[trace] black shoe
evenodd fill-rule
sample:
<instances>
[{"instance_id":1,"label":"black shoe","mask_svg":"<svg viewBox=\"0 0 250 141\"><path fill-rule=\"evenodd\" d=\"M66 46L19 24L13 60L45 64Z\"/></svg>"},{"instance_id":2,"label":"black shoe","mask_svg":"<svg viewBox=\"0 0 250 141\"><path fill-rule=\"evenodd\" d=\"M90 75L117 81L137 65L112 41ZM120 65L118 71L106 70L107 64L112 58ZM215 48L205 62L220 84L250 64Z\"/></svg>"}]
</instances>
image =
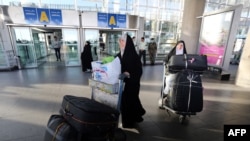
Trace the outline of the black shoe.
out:
<instances>
[{"instance_id":1,"label":"black shoe","mask_svg":"<svg viewBox=\"0 0 250 141\"><path fill-rule=\"evenodd\" d=\"M141 117L139 117L134 120L139 123L144 121L145 120Z\"/></svg>"},{"instance_id":2,"label":"black shoe","mask_svg":"<svg viewBox=\"0 0 250 141\"><path fill-rule=\"evenodd\" d=\"M123 123L122 126L124 128L135 128L135 123Z\"/></svg>"},{"instance_id":3,"label":"black shoe","mask_svg":"<svg viewBox=\"0 0 250 141\"><path fill-rule=\"evenodd\" d=\"M143 108L140 113L141 116L145 115L146 112Z\"/></svg>"}]
</instances>

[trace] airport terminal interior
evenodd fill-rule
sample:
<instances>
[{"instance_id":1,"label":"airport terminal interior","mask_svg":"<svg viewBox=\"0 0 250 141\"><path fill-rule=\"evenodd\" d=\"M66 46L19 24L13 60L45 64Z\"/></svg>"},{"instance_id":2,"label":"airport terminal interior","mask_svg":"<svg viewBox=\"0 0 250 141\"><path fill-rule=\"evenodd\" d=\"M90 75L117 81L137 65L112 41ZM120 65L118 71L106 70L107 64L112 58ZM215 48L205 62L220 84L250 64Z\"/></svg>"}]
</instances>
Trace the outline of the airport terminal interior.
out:
<instances>
[{"instance_id":1,"label":"airport terminal interior","mask_svg":"<svg viewBox=\"0 0 250 141\"><path fill-rule=\"evenodd\" d=\"M236 124L249 125L250 89L234 85L234 76L228 81L222 81L202 76L202 84L204 88L204 97L203 110L189 117L188 116L182 125L179 121L179 115L158 108L158 99L160 95L160 91L162 86L163 70L162 62L157 62L155 66L149 65L143 66L143 74L141 80L140 99L147 113L143 116L144 121L132 129L122 128L119 124L119 128L123 129L127 137L127 141L212 141L224 141L224 125ZM64 95L71 95L91 98L92 91L88 83L88 79L92 77L90 73L82 72L81 67L65 67L61 62L57 62L54 56L50 56L50 63L47 63L40 67L35 69L30 69L2 72L0 74L1 81L0 82L0 129L0 135L1 141L43 141L47 123L50 116L54 114L58 114L61 107L62 99ZM235 66L231 65L232 73L236 74Z\"/></svg>"},{"instance_id":2,"label":"airport terminal interior","mask_svg":"<svg viewBox=\"0 0 250 141\"><path fill-rule=\"evenodd\" d=\"M92 89L89 85L89 79L93 77L91 72L82 72L80 55L83 49L83 44L88 40L93 45L92 54L94 61L99 60L107 56L113 55L119 52L118 37L125 32L131 36L136 36L139 44L140 37L144 36L147 42L151 37L155 37L158 47L156 65L151 65L148 58L141 77L140 98L142 104L146 111L143 122L139 123L133 128L122 128L120 118L118 128L123 130L127 137L126 141L224 141L224 125L250 125L250 87L236 86L236 81L239 76L239 68L243 49L246 44L250 18L250 5L249 0L203 0L204 8L204 13L232 7L242 3L242 13L238 15L239 23L237 28L232 28L235 32L233 39L228 36L233 31L220 32L220 41L225 46L230 43L232 52L225 52L227 65L217 61L213 65L227 68L223 73L231 75L224 80L213 75L201 74L203 93L203 110L182 120L180 115L159 107L158 101L162 90L164 70L163 60L173 46L189 28L182 24L184 18L184 4L188 0L156 0L152 3L148 0L78 0L72 1L62 0L63 3L53 3L53 0L25 1L7 1L0 1L0 14L9 17L16 18L17 22L24 22L30 18L19 20L20 16L12 15L7 9L15 9L18 15L18 8L24 11L21 7L31 7L36 10L40 8L48 12L50 10L65 14L58 17L62 24L58 26L51 25L47 26L10 23L8 18L0 18L1 23L0 52L0 141L43 141L48 121L51 115L59 115L64 95L70 95L91 98ZM114 29L110 28L98 27L101 21L97 15L103 13L108 15L108 13L119 13L123 18L125 14L129 14L128 19L133 22L134 15L146 18L143 24L131 22L123 21L129 28ZM55 36L63 40L62 55L61 61L57 61L51 45ZM93 18L96 23L95 28L84 23L90 19L79 19L77 9L84 16ZM228 17L232 16L232 19L236 17L229 12L224 15L226 20L231 22ZM240 74L246 76L246 84L249 85L248 70ZM75 13L79 21L77 22L71 20ZM95 13L96 19L87 14L91 11ZM198 52L194 48L189 47L187 51ZM22 15L33 14L26 11ZM69 27L62 22L69 23ZM214 36L207 36L209 40ZM194 42L192 39L185 42ZM248 67L247 60L244 66ZM197 35L197 41L201 38ZM197 3L192 1L193 6ZM80 26L80 20L83 21Z\"/></svg>"}]
</instances>

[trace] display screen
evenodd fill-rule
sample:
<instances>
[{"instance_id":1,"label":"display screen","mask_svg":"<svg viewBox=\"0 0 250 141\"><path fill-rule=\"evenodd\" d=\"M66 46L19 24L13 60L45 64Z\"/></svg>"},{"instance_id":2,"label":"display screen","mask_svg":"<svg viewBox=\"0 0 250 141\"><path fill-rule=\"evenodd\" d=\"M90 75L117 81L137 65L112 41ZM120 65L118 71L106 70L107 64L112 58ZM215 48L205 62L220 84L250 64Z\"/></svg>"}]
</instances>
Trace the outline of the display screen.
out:
<instances>
[{"instance_id":1,"label":"display screen","mask_svg":"<svg viewBox=\"0 0 250 141\"><path fill-rule=\"evenodd\" d=\"M227 42L231 26L233 14L235 12L231 11L226 12L212 15L206 16L203 18L203 22L199 43L199 54L207 55L207 59L208 65L218 66L222 66L223 65L224 57L227 45Z\"/></svg>"}]
</instances>

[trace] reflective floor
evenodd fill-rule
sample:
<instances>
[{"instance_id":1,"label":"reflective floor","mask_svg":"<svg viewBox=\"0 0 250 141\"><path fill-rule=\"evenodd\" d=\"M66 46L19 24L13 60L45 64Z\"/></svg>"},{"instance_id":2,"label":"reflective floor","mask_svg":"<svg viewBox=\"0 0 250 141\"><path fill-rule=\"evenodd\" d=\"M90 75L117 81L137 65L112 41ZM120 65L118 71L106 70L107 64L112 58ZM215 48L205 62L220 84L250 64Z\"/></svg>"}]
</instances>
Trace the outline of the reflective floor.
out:
<instances>
[{"instance_id":1,"label":"reflective floor","mask_svg":"<svg viewBox=\"0 0 250 141\"><path fill-rule=\"evenodd\" d=\"M127 141L223 141L223 126L226 124L250 124L250 88L242 88L234 85L234 80L228 81L220 81L207 78L203 78L204 96L204 107L202 112L190 117L182 124L179 123L179 115L170 113L170 115L164 110L158 109L158 100L162 83L162 74L163 66L160 64L155 66L145 65L142 71L144 71L141 82L141 86L140 97L143 105L146 110L146 114L144 117L144 122L140 123L135 129L123 129L126 133L128 138ZM43 141L47 121L51 114L58 114L61 105L62 99L64 95L73 95L87 97L91 97L91 89L88 85L88 80L91 76L91 73L82 73L80 67L72 67L66 68L61 65L64 62L55 62L51 61L38 69L30 69L5 72L0 72L0 141Z\"/></svg>"}]
</instances>

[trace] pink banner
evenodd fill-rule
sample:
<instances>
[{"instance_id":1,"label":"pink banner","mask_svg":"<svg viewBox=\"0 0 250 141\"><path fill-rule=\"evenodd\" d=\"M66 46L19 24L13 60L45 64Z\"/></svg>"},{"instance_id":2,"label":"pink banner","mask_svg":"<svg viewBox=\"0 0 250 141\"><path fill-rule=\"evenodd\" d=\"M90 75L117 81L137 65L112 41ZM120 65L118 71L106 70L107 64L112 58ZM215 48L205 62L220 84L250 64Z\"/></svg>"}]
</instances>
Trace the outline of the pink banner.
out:
<instances>
[{"instance_id":1,"label":"pink banner","mask_svg":"<svg viewBox=\"0 0 250 141\"><path fill-rule=\"evenodd\" d=\"M229 12L215 14L207 16L206 15L203 19L202 31L200 35L199 54L207 55L207 61L209 65L222 66L223 64L225 52L227 48L227 44L230 28L231 25L233 12L229 10Z\"/></svg>"},{"instance_id":2,"label":"pink banner","mask_svg":"<svg viewBox=\"0 0 250 141\"><path fill-rule=\"evenodd\" d=\"M214 65L218 65L218 66L222 65L222 62L224 54L225 48L224 46L220 46L210 45L210 46L203 44L202 45L201 43L200 48L199 54L205 55L207 56L207 60L208 64Z\"/></svg>"}]
</instances>

